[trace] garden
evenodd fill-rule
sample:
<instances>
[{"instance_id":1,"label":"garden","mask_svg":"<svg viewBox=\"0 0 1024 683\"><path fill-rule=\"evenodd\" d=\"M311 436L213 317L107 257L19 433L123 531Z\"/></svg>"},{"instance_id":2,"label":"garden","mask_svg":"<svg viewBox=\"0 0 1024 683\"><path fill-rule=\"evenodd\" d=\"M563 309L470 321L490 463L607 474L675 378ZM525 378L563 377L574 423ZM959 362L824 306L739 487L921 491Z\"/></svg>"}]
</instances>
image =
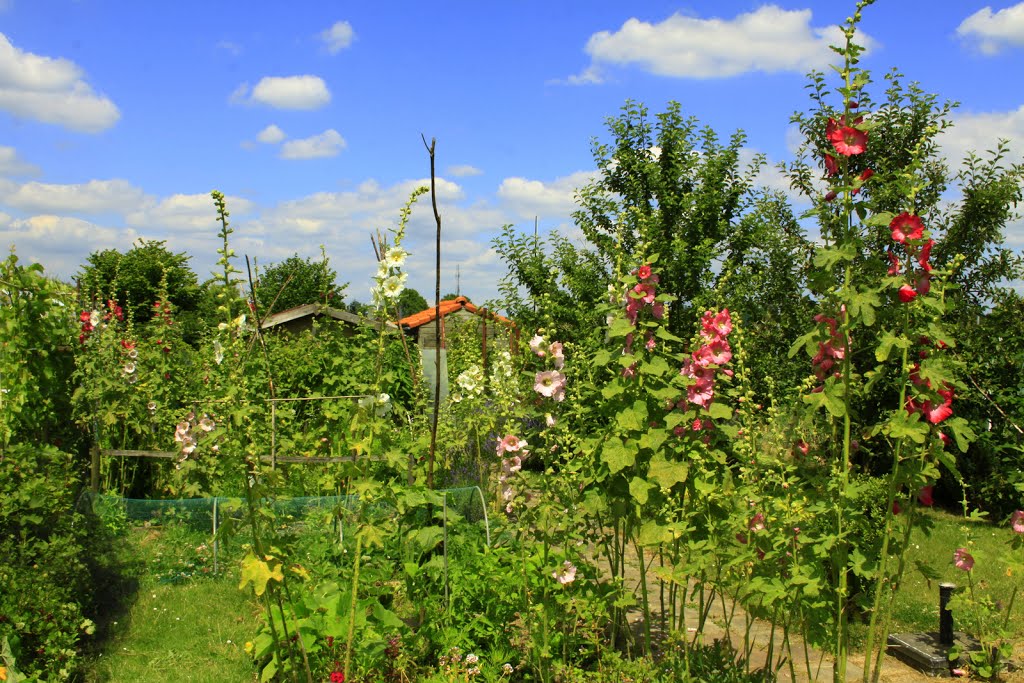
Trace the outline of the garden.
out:
<instances>
[{"instance_id":1,"label":"garden","mask_svg":"<svg viewBox=\"0 0 1024 683\"><path fill-rule=\"evenodd\" d=\"M0 271L0 681L539 681L887 681L897 665L889 634L939 630L939 583L957 584L948 605L958 635L943 653L945 676L1010 680L1024 663L1024 613L1016 602L1024 573L1024 391L1024 260L1003 241L1024 189L1024 166L1007 162L1005 143L949 168L937 146L954 108L893 70L877 82L859 66L862 1L845 26L836 73L809 76L810 109L792 117L804 140L795 161L780 170L811 208L798 215L786 195L756 185L763 158L740 164L741 131L724 140L671 102L661 114L629 101L592 145L597 174L579 193L575 223L582 237L525 235L508 226L493 244L507 267L500 299L444 330L448 391L441 393L440 362L397 327L409 258L404 242L412 204L433 200L440 245L442 223L431 187L415 190L391 227L375 231L373 301L356 320L320 316L305 330L270 329L268 317L294 305L338 306L342 295L326 257L297 274L255 270L232 250L229 206L213 191L209 222L222 241L215 276L200 285L184 256L154 242L93 254L72 287L9 255Z\"/></svg>"}]
</instances>

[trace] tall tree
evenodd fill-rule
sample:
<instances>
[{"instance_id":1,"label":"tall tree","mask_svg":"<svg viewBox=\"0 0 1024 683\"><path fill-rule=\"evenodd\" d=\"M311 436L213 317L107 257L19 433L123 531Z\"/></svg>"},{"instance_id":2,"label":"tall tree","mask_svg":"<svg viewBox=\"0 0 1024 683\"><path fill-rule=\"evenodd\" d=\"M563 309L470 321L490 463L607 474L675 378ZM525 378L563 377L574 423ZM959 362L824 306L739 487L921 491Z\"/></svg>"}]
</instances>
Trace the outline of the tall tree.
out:
<instances>
[{"instance_id":1,"label":"tall tree","mask_svg":"<svg viewBox=\"0 0 1024 683\"><path fill-rule=\"evenodd\" d=\"M255 285L255 294L261 315L267 315L310 303L320 303L336 307L343 306L344 290L348 287L347 283L340 285L336 284L337 274L331 267L325 255L318 261L301 258L296 254L288 258L263 269Z\"/></svg>"}]
</instances>

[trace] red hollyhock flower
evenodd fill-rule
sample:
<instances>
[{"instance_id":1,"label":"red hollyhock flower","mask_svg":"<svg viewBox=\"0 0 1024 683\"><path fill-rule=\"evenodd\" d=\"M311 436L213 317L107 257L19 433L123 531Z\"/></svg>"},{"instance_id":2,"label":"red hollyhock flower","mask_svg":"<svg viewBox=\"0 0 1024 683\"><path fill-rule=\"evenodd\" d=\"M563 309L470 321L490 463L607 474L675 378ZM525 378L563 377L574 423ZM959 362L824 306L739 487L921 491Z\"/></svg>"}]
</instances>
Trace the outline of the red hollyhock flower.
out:
<instances>
[{"instance_id":1,"label":"red hollyhock flower","mask_svg":"<svg viewBox=\"0 0 1024 683\"><path fill-rule=\"evenodd\" d=\"M830 202L832 201L838 196L836 191L832 190L827 193L824 198L826 202Z\"/></svg>"},{"instance_id":2,"label":"red hollyhock flower","mask_svg":"<svg viewBox=\"0 0 1024 683\"><path fill-rule=\"evenodd\" d=\"M838 154L845 156L850 156L863 153L866 149L867 137L866 133L849 126L842 126L834 129L828 136L830 141Z\"/></svg>"},{"instance_id":3,"label":"red hollyhock flower","mask_svg":"<svg viewBox=\"0 0 1024 683\"><path fill-rule=\"evenodd\" d=\"M893 240L900 243L904 243L909 239L914 240L922 238L924 226L919 216L904 212L894 218L889 225Z\"/></svg>"},{"instance_id":4,"label":"red hollyhock flower","mask_svg":"<svg viewBox=\"0 0 1024 683\"><path fill-rule=\"evenodd\" d=\"M933 270L928 262L930 258L931 251L935 243L933 239L929 239L922 247L920 252L917 257L917 260L919 264L926 273L930 273Z\"/></svg>"},{"instance_id":5,"label":"red hollyhock flower","mask_svg":"<svg viewBox=\"0 0 1024 683\"><path fill-rule=\"evenodd\" d=\"M930 277L928 273L921 273L917 279L916 288L919 295L926 295L930 290Z\"/></svg>"},{"instance_id":6,"label":"red hollyhock flower","mask_svg":"<svg viewBox=\"0 0 1024 683\"><path fill-rule=\"evenodd\" d=\"M905 284L899 288L898 294L900 301L907 304L917 297L918 293L915 289Z\"/></svg>"},{"instance_id":7,"label":"red hollyhock flower","mask_svg":"<svg viewBox=\"0 0 1024 683\"><path fill-rule=\"evenodd\" d=\"M887 255L890 262L890 265L887 272L888 276L895 276L899 275L900 269L900 263L898 258L895 253L890 251Z\"/></svg>"},{"instance_id":8,"label":"red hollyhock flower","mask_svg":"<svg viewBox=\"0 0 1024 683\"><path fill-rule=\"evenodd\" d=\"M827 172L829 176L833 176L837 175L839 169L837 160L834 156L830 154L826 154L824 161Z\"/></svg>"},{"instance_id":9,"label":"red hollyhock flower","mask_svg":"<svg viewBox=\"0 0 1024 683\"><path fill-rule=\"evenodd\" d=\"M641 266L640 266L637 272L637 276L642 279L646 279L650 277L651 273L650 265L646 264Z\"/></svg>"},{"instance_id":10,"label":"red hollyhock flower","mask_svg":"<svg viewBox=\"0 0 1024 683\"><path fill-rule=\"evenodd\" d=\"M934 503L933 496L933 486L929 485L921 488L918 494L918 500L920 504L927 507L931 507Z\"/></svg>"}]
</instances>

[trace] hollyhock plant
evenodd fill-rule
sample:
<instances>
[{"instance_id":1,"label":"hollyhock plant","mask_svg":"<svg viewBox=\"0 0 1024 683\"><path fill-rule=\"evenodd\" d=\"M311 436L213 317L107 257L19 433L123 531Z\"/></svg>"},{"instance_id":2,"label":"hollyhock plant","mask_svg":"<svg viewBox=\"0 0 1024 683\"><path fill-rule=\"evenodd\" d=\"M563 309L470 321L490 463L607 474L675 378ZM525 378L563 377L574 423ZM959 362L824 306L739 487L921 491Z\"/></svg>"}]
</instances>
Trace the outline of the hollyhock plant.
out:
<instances>
[{"instance_id":1,"label":"hollyhock plant","mask_svg":"<svg viewBox=\"0 0 1024 683\"><path fill-rule=\"evenodd\" d=\"M953 558L954 566L962 571L969 572L973 569L974 563L974 557L968 552L966 548L958 548L954 553Z\"/></svg>"}]
</instances>

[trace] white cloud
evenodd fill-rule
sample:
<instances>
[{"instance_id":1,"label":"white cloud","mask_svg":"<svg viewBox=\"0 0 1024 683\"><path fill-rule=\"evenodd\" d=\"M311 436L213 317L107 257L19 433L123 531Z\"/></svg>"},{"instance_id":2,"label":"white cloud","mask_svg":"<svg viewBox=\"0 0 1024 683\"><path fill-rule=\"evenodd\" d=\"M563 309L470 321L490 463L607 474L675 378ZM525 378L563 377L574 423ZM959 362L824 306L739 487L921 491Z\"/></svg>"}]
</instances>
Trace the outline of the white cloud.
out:
<instances>
[{"instance_id":1,"label":"white cloud","mask_svg":"<svg viewBox=\"0 0 1024 683\"><path fill-rule=\"evenodd\" d=\"M37 175L41 172L38 167L23 160L19 157L15 148L6 146L0 146L0 177L7 177L30 176Z\"/></svg>"},{"instance_id":2,"label":"white cloud","mask_svg":"<svg viewBox=\"0 0 1024 683\"><path fill-rule=\"evenodd\" d=\"M828 46L844 42L839 27L811 27L811 10L784 10L773 5L764 5L756 10L728 19L703 19L676 14L656 24L630 17L617 32L603 31L593 34L585 47L593 62L580 75L568 77L569 84L601 83L604 79L601 65L638 65L645 70L658 75L682 78L723 78L756 71L770 73L793 71L802 73L811 68L820 68L836 59ZM859 42L870 48L873 42L865 33L859 33Z\"/></svg>"},{"instance_id":3,"label":"white cloud","mask_svg":"<svg viewBox=\"0 0 1024 683\"><path fill-rule=\"evenodd\" d=\"M447 170L448 174L455 177L465 177L478 176L483 174L482 170L471 165L464 164L462 165L457 165L449 166Z\"/></svg>"},{"instance_id":4,"label":"white cloud","mask_svg":"<svg viewBox=\"0 0 1024 683\"><path fill-rule=\"evenodd\" d=\"M94 180L79 184L52 184L36 182L0 187L0 198L6 205L28 211L48 213L98 214L123 213L133 208L150 204L152 200L140 189L125 180L113 179L109 180Z\"/></svg>"},{"instance_id":5,"label":"white cloud","mask_svg":"<svg viewBox=\"0 0 1024 683\"><path fill-rule=\"evenodd\" d=\"M310 75L283 77L263 77L250 92L247 82L240 85L229 98L232 103L241 103L262 104L280 109L309 110L317 109L324 106L330 102L331 96L326 84L321 77Z\"/></svg>"},{"instance_id":6,"label":"white cloud","mask_svg":"<svg viewBox=\"0 0 1024 683\"><path fill-rule=\"evenodd\" d=\"M348 21L338 21L329 28L319 34L319 38L323 41L328 52L333 55L350 46L355 36L352 26Z\"/></svg>"},{"instance_id":7,"label":"white cloud","mask_svg":"<svg viewBox=\"0 0 1024 683\"><path fill-rule=\"evenodd\" d=\"M125 221L134 227L152 230L162 230L202 232L215 235L219 227L217 222L215 204L208 193L198 194L176 194L134 211L126 211ZM253 211L254 206L251 201L235 196L226 196L227 207L233 217L246 215Z\"/></svg>"},{"instance_id":8,"label":"white cloud","mask_svg":"<svg viewBox=\"0 0 1024 683\"><path fill-rule=\"evenodd\" d=\"M539 217L549 222L553 220L568 219L576 208L575 196L576 190L590 183L595 173L591 171L578 171L548 183L519 177L504 178L498 189L497 196L507 207L521 218L528 219Z\"/></svg>"},{"instance_id":9,"label":"white cloud","mask_svg":"<svg viewBox=\"0 0 1024 683\"><path fill-rule=\"evenodd\" d=\"M335 129L328 129L322 133L303 139L290 140L282 144L280 158L292 160L301 159L326 158L337 156L348 144Z\"/></svg>"},{"instance_id":10,"label":"white cloud","mask_svg":"<svg viewBox=\"0 0 1024 683\"><path fill-rule=\"evenodd\" d=\"M270 124L256 135L256 139L260 142L266 144L275 144L285 140L286 134L276 124Z\"/></svg>"},{"instance_id":11,"label":"white cloud","mask_svg":"<svg viewBox=\"0 0 1024 683\"><path fill-rule=\"evenodd\" d=\"M0 227L0 243L7 245L13 244L20 259L42 264L48 275L70 279L92 251L108 249L127 250L137 237L133 230L108 227L77 218L50 214L42 214L10 221Z\"/></svg>"},{"instance_id":12,"label":"white cloud","mask_svg":"<svg viewBox=\"0 0 1024 683\"><path fill-rule=\"evenodd\" d=\"M0 33L0 108L19 117L62 126L77 131L95 133L113 126L120 117L119 111L111 100L94 92L89 84L82 80L83 72L77 65L67 59L46 57L23 51L12 44L4 34Z\"/></svg>"},{"instance_id":13,"label":"white cloud","mask_svg":"<svg viewBox=\"0 0 1024 683\"><path fill-rule=\"evenodd\" d=\"M1007 161L1014 162L1024 161L1024 104L1014 110L1002 112L960 113L954 115L952 128L946 130L938 139L943 152L953 169L957 169L969 150L981 156L986 156L986 151L995 149L999 138L1011 141Z\"/></svg>"},{"instance_id":14,"label":"white cloud","mask_svg":"<svg viewBox=\"0 0 1024 683\"><path fill-rule=\"evenodd\" d=\"M1005 47L1024 47L1024 1L1013 6L994 12L987 6L964 19L957 29L957 35L966 40L976 43L981 52L988 55L993 55L999 52Z\"/></svg>"}]
</instances>

